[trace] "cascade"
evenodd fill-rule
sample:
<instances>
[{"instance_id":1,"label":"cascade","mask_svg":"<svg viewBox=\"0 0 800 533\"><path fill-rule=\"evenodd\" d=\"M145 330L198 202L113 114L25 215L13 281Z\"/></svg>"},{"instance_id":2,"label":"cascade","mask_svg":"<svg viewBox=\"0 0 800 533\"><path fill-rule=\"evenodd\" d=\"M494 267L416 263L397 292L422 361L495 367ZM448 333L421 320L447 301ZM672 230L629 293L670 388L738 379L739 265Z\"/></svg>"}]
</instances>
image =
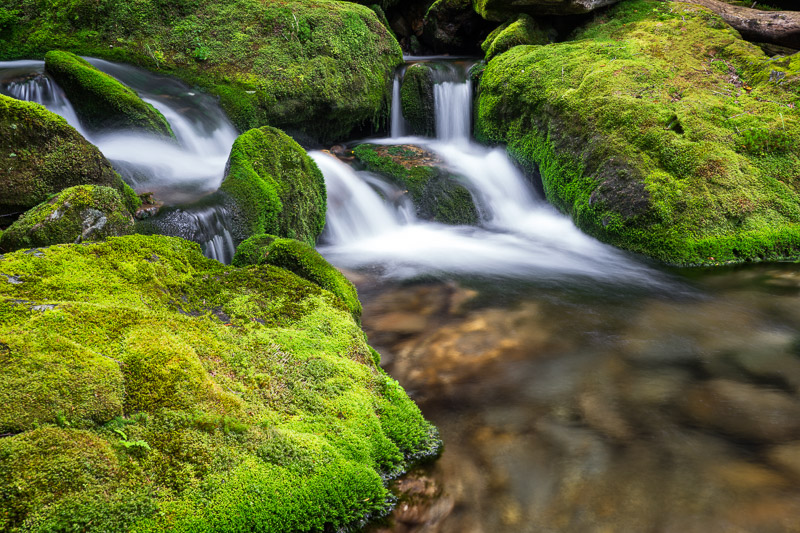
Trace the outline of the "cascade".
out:
<instances>
[{"instance_id":1,"label":"cascade","mask_svg":"<svg viewBox=\"0 0 800 533\"><path fill-rule=\"evenodd\" d=\"M402 114L401 95L401 85L403 74L402 70L395 75L393 82L392 101L390 121L390 134L392 138L398 138L404 136L408 130L405 119Z\"/></svg>"}]
</instances>

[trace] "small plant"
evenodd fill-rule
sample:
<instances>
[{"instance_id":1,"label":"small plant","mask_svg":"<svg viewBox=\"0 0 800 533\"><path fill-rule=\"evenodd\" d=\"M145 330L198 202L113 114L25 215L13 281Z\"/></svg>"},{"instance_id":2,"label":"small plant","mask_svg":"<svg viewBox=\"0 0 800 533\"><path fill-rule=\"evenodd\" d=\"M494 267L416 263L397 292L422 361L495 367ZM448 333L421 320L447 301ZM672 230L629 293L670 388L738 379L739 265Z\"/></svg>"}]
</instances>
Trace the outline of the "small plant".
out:
<instances>
[{"instance_id":1,"label":"small plant","mask_svg":"<svg viewBox=\"0 0 800 533\"><path fill-rule=\"evenodd\" d=\"M142 457L152 450L147 442L142 439L131 441L123 430L119 429L114 429L114 431L121 439L119 443L127 452L136 457Z\"/></svg>"},{"instance_id":2,"label":"small plant","mask_svg":"<svg viewBox=\"0 0 800 533\"><path fill-rule=\"evenodd\" d=\"M204 44L198 42L192 52L192 56L195 60L200 61L205 61L209 59L210 55L210 49Z\"/></svg>"}]
</instances>

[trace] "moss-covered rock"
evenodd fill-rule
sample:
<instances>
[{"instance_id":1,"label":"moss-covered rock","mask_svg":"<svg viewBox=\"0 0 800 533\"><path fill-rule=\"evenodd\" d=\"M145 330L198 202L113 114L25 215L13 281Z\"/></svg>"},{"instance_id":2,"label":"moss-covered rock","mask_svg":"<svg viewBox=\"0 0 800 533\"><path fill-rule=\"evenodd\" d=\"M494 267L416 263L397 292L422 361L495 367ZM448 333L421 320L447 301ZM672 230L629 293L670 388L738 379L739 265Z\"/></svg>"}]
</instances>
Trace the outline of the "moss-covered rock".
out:
<instances>
[{"instance_id":1,"label":"moss-covered rock","mask_svg":"<svg viewBox=\"0 0 800 533\"><path fill-rule=\"evenodd\" d=\"M547 44L553 40L548 32L542 28L528 15L520 14L515 19L500 26L490 33L486 40L482 43L481 48L484 52L486 61L518 45L542 45Z\"/></svg>"},{"instance_id":2,"label":"moss-covered rock","mask_svg":"<svg viewBox=\"0 0 800 533\"><path fill-rule=\"evenodd\" d=\"M420 218L448 224L459 224L472 225L478 223L478 214L471 193L459 180L458 175L447 171L442 161L434 154L422 148L412 145L387 146L366 144L355 147L354 153L358 159L369 170L383 175L408 191L416 208L417 214Z\"/></svg>"},{"instance_id":3,"label":"moss-covered rock","mask_svg":"<svg viewBox=\"0 0 800 533\"><path fill-rule=\"evenodd\" d=\"M17 249L47 246L55 244L99 241L111 236L128 235L134 233L134 220L117 191L108 187L85 185L66 189L45 202L26 212L0 236L0 251L12 251Z\"/></svg>"},{"instance_id":4,"label":"moss-covered rock","mask_svg":"<svg viewBox=\"0 0 800 533\"><path fill-rule=\"evenodd\" d=\"M473 0L473 6L477 13L489 20L502 21L521 13L527 13L533 15L570 15L587 13L599 8L619 2L621 0Z\"/></svg>"},{"instance_id":5,"label":"moss-covered rock","mask_svg":"<svg viewBox=\"0 0 800 533\"><path fill-rule=\"evenodd\" d=\"M401 388L378 367L359 327L340 298L284 269L262 264L238 270L203 257L197 245L177 238L129 236L83 245L58 245L31 253L15 252L0 257L0 392L4 405L1 431L16 434L0 439L0 529L11 532L24 530L121 532L192 531L309 531L336 530L387 510L389 495L381 476L396 476L416 457L436 452L439 444L436 434Z\"/></svg>"},{"instance_id":6,"label":"moss-covered rock","mask_svg":"<svg viewBox=\"0 0 800 533\"><path fill-rule=\"evenodd\" d=\"M151 105L145 102L132 90L109 75L99 70L80 57L68 52L52 51L45 54L45 70L65 92L84 127L92 131L98 131L112 129L125 129L175 138L174 134L164 116Z\"/></svg>"},{"instance_id":7,"label":"moss-covered rock","mask_svg":"<svg viewBox=\"0 0 800 533\"><path fill-rule=\"evenodd\" d=\"M625 2L583 32L576 41L544 46L518 46L493 59L483 73L477 102L476 137L488 142L507 142L509 153L531 173L540 172L547 199L572 216L580 228L607 242L675 264L685 265L795 257L800 249L800 184L797 169L800 164L800 116L800 58L767 59L759 48L744 41L718 17L697 6L633 0Z\"/></svg>"},{"instance_id":8,"label":"moss-covered rock","mask_svg":"<svg viewBox=\"0 0 800 533\"><path fill-rule=\"evenodd\" d=\"M240 244L232 261L233 266L240 266L268 264L286 269L307 280L331 292L341 300L356 319L360 318L362 309L355 286L340 272L323 258L316 250L304 243L291 239L283 239L270 235L258 235L250 238Z\"/></svg>"},{"instance_id":9,"label":"moss-covered rock","mask_svg":"<svg viewBox=\"0 0 800 533\"><path fill-rule=\"evenodd\" d=\"M87 184L104 185L117 189L123 196L129 208L135 209L138 200L134 192L121 179L98 149L87 141L62 118L37 104L20 101L0 95L0 189L0 215L22 212L43 202L51 195L71 186Z\"/></svg>"},{"instance_id":10,"label":"moss-covered rock","mask_svg":"<svg viewBox=\"0 0 800 533\"><path fill-rule=\"evenodd\" d=\"M370 8L353 3L328 0L213 0L197 2L187 0L119 2L87 0L68 0L57 4L0 0L0 8L15 12L13 21L0 28L0 60L39 57L54 49L129 63L175 75L220 97L221 104L241 132L264 125L278 126L296 136L323 142L344 138L356 129L382 126L388 120L392 74L402 60L401 48Z\"/></svg>"},{"instance_id":11,"label":"moss-covered rock","mask_svg":"<svg viewBox=\"0 0 800 533\"><path fill-rule=\"evenodd\" d=\"M435 132L435 119L434 84L433 73L429 65L422 63L416 63L407 68L402 81L401 90L401 107L403 115L411 127L414 134L425 136L433 136Z\"/></svg>"},{"instance_id":12,"label":"moss-covered rock","mask_svg":"<svg viewBox=\"0 0 800 533\"><path fill-rule=\"evenodd\" d=\"M276 128L264 127L243 133L233 144L221 190L228 195L227 203L233 219L233 234L236 241L240 242L254 235L266 233L301 240L313 245L324 227L326 211L326 190L323 176L314 162L294 140Z\"/></svg>"}]
</instances>

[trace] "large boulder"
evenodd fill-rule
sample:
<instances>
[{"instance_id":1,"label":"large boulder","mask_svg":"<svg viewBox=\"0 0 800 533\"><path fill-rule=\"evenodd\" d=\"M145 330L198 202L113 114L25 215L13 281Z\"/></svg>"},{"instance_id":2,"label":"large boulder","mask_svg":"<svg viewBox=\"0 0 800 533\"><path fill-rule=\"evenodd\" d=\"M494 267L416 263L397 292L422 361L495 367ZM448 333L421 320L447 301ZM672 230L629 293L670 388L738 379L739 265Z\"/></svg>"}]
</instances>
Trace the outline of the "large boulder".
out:
<instances>
[{"instance_id":1,"label":"large boulder","mask_svg":"<svg viewBox=\"0 0 800 533\"><path fill-rule=\"evenodd\" d=\"M487 22L477 15L472 5L472 0L436 0L429 8L423 19L423 28L422 39L435 53L473 53L476 49L480 38L487 30Z\"/></svg>"},{"instance_id":2,"label":"large boulder","mask_svg":"<svg viewBox=\"0 0 800 533\"><path fill-rule=\"evenodd\" d=\"M264 127L243 133L234 143L220 190L227 195L227 206L232 215L233 223L233 235L236 241L240 242L254 235L266 233L301 240L313 245L324 227L326 211L326 190L323 176L314 162L296 142L280 130L270 127Z\"/></svg>"},{"instance_id":3,"label":"large boulder","mask_svg":"<svg viewBox=\"0 0 800 533\"><path fill-rule=\"evenodd\" d=\"M49 5L0 0L0 8L14 9L13 22L0 29L0 60L39 57L54 49L136 64L149 69L164 71L219 96L221 104L241 132L268 124L284 129L299 138L326 142L347 137L353 130L380 127L388 119L392 77L395 67L403 62L400 46L368 6L330 0L308 1L244 0L233 3L221 0L203 2L147 0L132 2L97 2L93 0L73 0L55 10Z\"/></svg>"},{"instance_id":4,"label":"large boulder","mask_svg":"<svg viewBox=\"0 0 800 533\"><path fill-rule=\"evenodd\" d=\"M356 287L345 276L329 263L313 248L307 244L293 239L284 239L265 234L251 237L240 244L237 249L232 261L232 265L241 267L252 265L272 265L286 269L303 278L331 292L341 300L356 319L360 318L362 307L358 297Z\"/></svg>"},{"instance_id":5,"label":"large boulder","mask_svg":"<svg viewBox=\"0 0 800 533\"><path fill-rule=\"evenodd\" d=\"M435 135L435 121L434 84L433 73L429 65L425 63L417 63L408 67L404 74L401 86L401 105L402 113L415 135L430 136Z\"/></svg>"},{"instance_id":6,"label":"large boulder","mask_svg":"<svg viewBox=\"0 0 800 533\"><path fill-rule=\"evenodd\" d=\"M531 174L539 174L548 200L572 217L579 227L605 241L673 264L688 265L795 257L800 253L800 145L794 141L800 137L800 55L772 61L758 47L746 42L719 18L702 7L642 0L632 0L613 9L608 18L592 24L573 41L543 46L517 46L491 60L482 75L476 108L476 136L485 142L506 143L510 154Z\"/></svg>"},{"instance_id":7,"label":"large boulder","mask_svg":"<svg viewBox=\"0 0 800 533\"><path fill-rule=\"evenodd\" d=\"M0 235L0 251L11 251L23 248L41 247L59 244L100 241L112 236L128 235L134 233L134 219L117 191L109 187L85 185L66 189L45 202L28 211Z\"/></svg>"},{"instance_id":8,"label":"large boulder","mask_svg":"<svg viewBox=\"0 0 800 533\"><path fill-rule=\"evenodd\" d=\"M0 215L22 212L43 202L51 195L71 186L89 184L110 186L120 192L129 208L134 209L138 203L136 195L121 179L98 149L87 141L62 118L37 104L20 101L0 95L0 169Z\"/></svg>"},{"instance_id":9,"label":"large boulder","mask_svg":"<svg viewBox=\"0 0 800 533\"><path fill-rule=\"evenodd\" d=\"M391 495L384 482L407 469L414 459L437 452L440 444L435 431L400 387L377 366L361 329L339 298L284 269L266 265L238 269L204 258L196 244L170 237L127 236L96 243L54 246L33 253L15 252L0 257L0 303L0 473L0 530L115 532L130 531L338 531L391 508Z\"/></svg>"},{"instance_id":10,"label":"large boulder","mask_svg":"<svg viewBox=\"0 0 800 533\"><path fill-rule=\"evenodd\" d=\"M408 192L416 208L417 216L423 219L435 221L446 224L473 225L479 221L478 213L471 193L459 180L459 176L447 170L441 160L433 153L414 145L401 145L391 146L364 144L355 147L354 154L368 170L385 176Z\"/></svg>"},{"instance_id":11,"label":"large boulder","mask_svg":"<svg viewBox=\"0 0 800 533\"><path fill-rule=\"evenodd\" d=\"M520 14L514 19L499 26L489 34L480 47L485 54L486 61L516 46L523 45L543 45L554 41L554 31L548 31L540 26L533 18L525 14Z\"/></svg>"},{"instance_id":12,"label":"large boulder","mask_svg":"<svg viewBox=\"0 0 800 533\"><path fill-rule=\"evenodd\" d=\"M571 15L588 13L599 8L615 4L621 0L473 0L474 10L483 17L489 20L503 21L520 13L526 13L532 15Z\"/></svg>"},{"instance_id":13,"label":"large boulder","mask_svg":"<svg viewBox=\"0 0 800 533\"><path fill-rule=\"evenodd\" d=\"M174 134L164 116L151 105L143 101L134 91L111 76L99 70L80 57L68 52L52 51L45 54L45 70L65 92L81 122L82 126L91 131L123 129L175 138Z\"/></svg>"}]
</instances>

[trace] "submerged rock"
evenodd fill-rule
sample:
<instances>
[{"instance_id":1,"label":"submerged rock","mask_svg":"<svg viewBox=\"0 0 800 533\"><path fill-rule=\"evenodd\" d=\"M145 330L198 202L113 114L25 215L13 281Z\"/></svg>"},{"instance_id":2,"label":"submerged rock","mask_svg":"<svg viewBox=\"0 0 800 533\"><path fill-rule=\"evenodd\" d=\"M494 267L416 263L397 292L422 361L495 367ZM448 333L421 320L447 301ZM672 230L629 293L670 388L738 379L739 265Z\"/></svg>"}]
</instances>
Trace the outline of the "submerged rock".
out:
<instances>
[{"instance_id":1,"label":"submerged rock","mask_svg":"<svg viewBox=\"0 0 800 533\"><path fill-rule=\"evenodd\" d=\"M477 224L478 214L470 191L458 181L458 176L447 171L436 155L421 148L413 145L385 146L363 144L355 148L354 152L356 156L369 170L385 176L409 192L416 208L417 214L420 218L448 224Z\"/></svg>"},{"instance_id":2,"label":"submerged rock","mask_svg":"<svg viewBox=\"0 0 800 533\"><path fill-rule=\"evenodd\" d=\"M796 169L800 162L800 120L797 109L800 104L800 56L771 62L758 47L746 42L720 19L701 7L640 0L632 0L615 7L610 14L582 31L575 40L546 46L517 46L491 60L482 75L476 109L476 137L485 142L505 142L509 152L530 174L539 174L548 200L566 213L585 231L609 243L674 264L710 264L795 257L800 250L800 190ZM770 78L772 70L786 73L780 80Z\"/></svg>"},{"instance_id":3,"label":"submerged rock","mask_svg":"<svg viewBox=\"0 0 800 533\"><path fill-rule=\"evenodd\" d=\"M3 487L0 529L13 531L19 528L94 531L306 531L339 530L391 508L383 479L400 474L414 459L436 453L440 444L436 432L398 385L379 368L361 330L338 297L283 269L265 265L237 269L203 257L197 245L177 238L129 236L98 243L50 247L35 255L19 252L4 255L2 271L20 277L21 284L0 283L0 435L0 483ZM31 310L42 301L57 308L43 311Z\"/></svg>"},{"instance_id":4,"label":"submerged rock","mask_svg":"<svg viewBox=\"0 0 800 533\"><path fill-rule=\"evenodd\" d=\"M109 186L119 191L129 209L135 209L139 202L133 190L125 184L98 149L87 141L62 118L38 104L20 101L0 95L0 205L0 215L22 212L43 202L51 195L71 186L90 184Z\"/></svg>"},{"instance_id":5,"label":"submerged rock","mask_svg":"<svg viewBox=\"0 0 800 533\"><path fill-rule=\"evenodd\" d=\"M112 77L96 68L80 57L67 52L52 51L45 54L45 70L58 84L64 90L83 126L92 131L115 130L124 129L174 138L174 134L164 116L151 105L143 101L135 92Z\"/></svg>"},{"instance_id":6,"label":"submerged rock","mask_svg":"<svg viewBox=\"0 0 800 533\"><path fill-rule=\"evenodd\" d=\"M84 185L66 189L49 200L28 211L0 236L0 251L11 251L23 248L40 247L61 244L100 241L112 236L128 235L134 233L134 220L117 191L108 187Z\"/></svg>"},{"instance_id":7,"label":"submerged rock","mask_svg":"<svg viewBox=\"0 0 800 533\"><path fill-rule=\"evenodd\" d=\"M354 130L380 127L388 119L393 70L403 61L400 46L369 7L331 0L283 2L244 0L234 4L221 0L210 0L202 3L143 0L134 3L75 1L54 11L50 6L31 4L0 33L0 60L40 57L55 48L135 64L154 70L165 70L218 96L223 107L240 132L269 124L291 132L293 136L326 143L348 137Z\"/></svg>"},{"instance_id":8,"label":"submerged rock","mask_svg":"<svg viewBox=\"0 0 800 533\"><path fill-rule=\"evenodd\" d=\"M411 127L414 134L424 136L433 136L435 132L435 122L434 83L432 71L428 65L423 63L418 63L408 67L403 77L401 88L401 106L403 116Z\"/></svg>"},{"instance_id":9,"label":"submerged rock","mask_svg":"<svg viewBox=\"0 0 800 533\"><path fill-rule=\"evenodd\" d=\"M301 240L313 245L324 227L326 208L326 192L324 178L314 162L296 142L280 130L268 126L243 133L234 143L220 190L225 193L233 224L232 233L238 243L254 235L269 234Z\"/></svg>"},{"instance_id":10,"label":"submerged rock","mask_svg":"<svg viewBox=\"0 0 800 533\"><path fill-rule=\"evenodd\" d=\"M272 235L256 235L244 241L238 246L232 262L234 266L242 267L250 265L271 265L283 268L333 293L341 300L357 320L360 316L362 311L356 288L348 279L309 245L296 240L279 238Z\"/></svg>"}]
</instances>

